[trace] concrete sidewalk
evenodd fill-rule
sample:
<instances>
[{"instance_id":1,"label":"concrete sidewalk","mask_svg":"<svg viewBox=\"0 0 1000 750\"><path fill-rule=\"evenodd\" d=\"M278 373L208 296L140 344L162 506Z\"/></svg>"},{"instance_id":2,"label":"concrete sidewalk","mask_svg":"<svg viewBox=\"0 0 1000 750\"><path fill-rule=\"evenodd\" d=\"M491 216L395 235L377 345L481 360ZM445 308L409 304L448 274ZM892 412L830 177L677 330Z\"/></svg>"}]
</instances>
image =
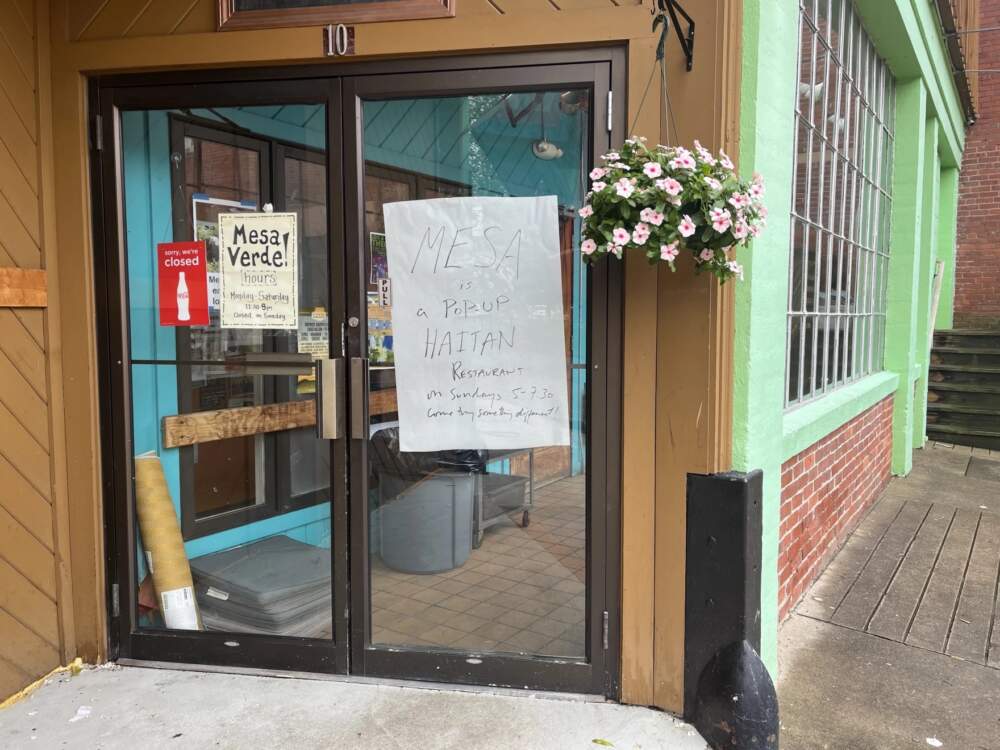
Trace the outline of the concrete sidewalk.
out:
<instances>
[{"instance_id":1,"label":"concrete sidewalk","mask_svg":"<svg viewBox=\"0 0 1000 750\"><path fill-rule=\"evenodd\" d=\"M270 677L131 667L106 667L86 671L75 677L61 674L20 702L0 712L0 747L5 750L71 748L82 750L240 748L296 748L349 748L353 750L512 750L599 750L610 746L622 750L704 750L705 744L693 728L663 712L585 699L515 693L468 692L320 679Z\"/></svg>"},{"instance_id":2,"label":"concrete sidewalk","mask_svg":"<svg viewBox=\"0 0 1000 750\"><path fill-rule=\"evenodd\" d=\"M958 750L1000 750L1000 631L997 592L1000 563L1000 455L934 443L916 454L913 473L894 480L780 630L779 689L782 723L781 749L848 748L852 750L943 747Z\"/></svg>"}]
</instances>

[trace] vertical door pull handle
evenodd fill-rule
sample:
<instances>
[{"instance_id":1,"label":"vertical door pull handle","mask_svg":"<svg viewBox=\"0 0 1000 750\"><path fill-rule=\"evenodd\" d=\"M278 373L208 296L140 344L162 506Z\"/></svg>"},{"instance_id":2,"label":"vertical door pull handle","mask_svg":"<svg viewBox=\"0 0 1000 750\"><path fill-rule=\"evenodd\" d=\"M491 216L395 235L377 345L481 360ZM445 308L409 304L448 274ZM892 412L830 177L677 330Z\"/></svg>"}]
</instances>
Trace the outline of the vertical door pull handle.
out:
<instances>
[{"instance_id":1,"label":"vertical door pull handle","mask_svg":"<svg viewBox=\"0 0 1000 750\"><path fill-rule=\"evenodd\" d=\"M316 383L317 413L316 417L317 437L330 440L339 439L344 436L345 411L344 396L344 358L316 360Z\"/></svg>"},{"instance_id":2,"label":"vertical door pull handle","mask_svg":"<svg viewBox=\"0 0 1000 750\"><path fill-rule=\"evenodd\" d=\"M350 363L351 371L350 375L351 385L351 438L367 440L368 436L367 423L367 402L368 385L367 381L368 373L368 362L367 358L352 357Z\"/></svg>"}]
</instances>

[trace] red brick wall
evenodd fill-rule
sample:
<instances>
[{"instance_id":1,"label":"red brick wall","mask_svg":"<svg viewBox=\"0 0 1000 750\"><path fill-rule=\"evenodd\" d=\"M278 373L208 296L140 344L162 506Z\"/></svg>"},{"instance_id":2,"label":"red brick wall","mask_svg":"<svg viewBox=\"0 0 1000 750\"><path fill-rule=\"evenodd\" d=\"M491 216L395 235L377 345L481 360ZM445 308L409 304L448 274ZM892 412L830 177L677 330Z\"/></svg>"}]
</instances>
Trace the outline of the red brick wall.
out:
<instances>
[{"instance_id":1,"label":"red brick wall","mask_svg":"<svg viewBox=\"0 0 1000 750\"><path fill-rule=\"evenodd\" d=\"M867 509L888 483L891 468L893 396L889 396L835 431L784 463L782 468L779 543L779 618L784 619L825 566Z\"/></svg>"},{"instance_id":2,"label":"red brick wall","mask_svg":"<svg viewBox=\"0 0 1000 750\"><path fill-rule=\"evenodd\" d=\"M955 326L964 328L985 327L1000 327L1000 75L980 75L977 107L978 121L969 129L960 177L960 194L958 220L958 241L955 298ZM1000 69L1000 33L985 33L979 36L980 58L977 69ZM993 26L1000 17L1000 0L982 0L980 11L981 26Z\"/></svg>"}]
</instances>

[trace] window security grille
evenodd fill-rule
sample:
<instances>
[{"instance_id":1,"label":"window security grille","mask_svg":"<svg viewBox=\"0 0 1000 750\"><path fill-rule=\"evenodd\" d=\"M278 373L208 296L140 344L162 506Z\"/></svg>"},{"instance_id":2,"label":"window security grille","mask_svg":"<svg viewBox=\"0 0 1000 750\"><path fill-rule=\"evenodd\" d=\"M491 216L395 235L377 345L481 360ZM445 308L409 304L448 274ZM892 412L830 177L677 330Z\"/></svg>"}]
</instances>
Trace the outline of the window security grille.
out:
<instances>
[{"instance_id":1,"label":"window security grille","mask_svg":"<svg viewBox=\"0 0 1000 750\"><path fill-rule=\"evenodd\" d=\"M796 130L786 357L786 406L792 406L813 399L882 368L889 252L895 80L865 31L851 0L800 0L799 71L796 94Z\"/></svg>"}]
</instances>

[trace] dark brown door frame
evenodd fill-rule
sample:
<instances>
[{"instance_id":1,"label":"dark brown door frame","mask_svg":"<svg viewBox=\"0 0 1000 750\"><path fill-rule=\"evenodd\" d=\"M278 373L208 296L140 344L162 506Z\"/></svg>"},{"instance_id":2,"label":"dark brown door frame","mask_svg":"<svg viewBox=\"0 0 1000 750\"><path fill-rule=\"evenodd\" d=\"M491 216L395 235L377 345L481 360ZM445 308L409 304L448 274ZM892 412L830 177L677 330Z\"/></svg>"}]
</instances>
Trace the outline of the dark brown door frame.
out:
<instances>
[{"instance_id":1,"label":"dark brown door frame","mask_svg":"<svg viewBox=\"0 0 1000 750\"><path fill-rule=\"evenodd\" d=\"M498 656L483 660L490 670L470 669L465 655L442 652L390 654L385 650L365 648L367 549L349 576L348 552L351 539L364 532L367 513L349 513L351 489L361 486L348 469L365 472L365 441L334 441L331 469L335 638L332 642L245 634L138 630L131 581L135 580L135 517L132 508L132 450L128 327L119 118L121 110L290 103L327 103L328 233L331 242L330 303L331 342L337 342L349 310L364 321L363 282L360 271L362 214L358 98L477 93L561 87L590 88L594 99L590 133L594 159L624 137L624 102L616 100L610 133L605 126L605 105L611 88L624 100L626 68L624 49L616 47L324 65L113 75L91 78L89 102L92 122L91 163L102 441L102 484L107 534L107 569L110 653L112 658L216 664L234 667L368 674L575 691L618 697L620 684L621 456L623 277L621 263L595 265L588 294L590 391L587 398L588 450L588 505L593 536L588 547L588 590L594 597L588 625L589 664L562 664L563 660ZM348 356L363 356L360 325L348 337ZM345 200L336 200L343 185L347 185ZM608 612L605 649L603 613ZM355 170L348 182L345 163ZM592 502L601 493L605 503Z\"/></svg>"},{"instance_id":2,"label":"dark brown door frame","mask_svg":"<svg viewBox=\"0 0 1000 750\"><path fill-rule=\"evenodd\" d=\"M127 311L128 299L120 129L120 112L132 110L309 103L326 105L329 164L327 172L327 196L337 195L343 180L340 137L340 79L333 78L319 81L243 82L220 86L168 85L118 88L94 78L90 88L90 111L99 118L94 124L91 154L95 244L95 296L97 307L101 394L102 476L106 520L110 656L135 660L219 664L224 666L346 673L348 666L346 619L333 611L334 639L289 639L265 635L137 629L137 605L131 582L136 580L136 549L132 475L132 440L131 367ZM336 494L345 495L347 462L345 441L331 441L331 515L334 589L347 591L347 527L346 502L336 502ZM339 346L345 303L343 253L330 255L330 339ZM328 235L331 248L343 246L343 214L341 201L331 201L328 207Z\"/></svg>"},{"instance_id":3,"label":"dark brown door frame","mask_svg":"<svg viewBox=\"0 0 1000 750\"><path fill-rule=\"evenodd\" d=\"M620 346L621 336L609 332L612 287L620 290L621 278L612 279L620 264L596 264L588 275L588 416L588 496L589 534L587 556L587 660L483 653L470 660L467 653L370 645L368 617L351 618L351 660L366 675L400 678L430 678L456 683L486 684L617 695L617 621L612 634L611 612L618 612L617 579L619 548L618 498L619 474L609 459L622 443L608 439L608 434L619 435L621 430L611 426L607 407L620 399L609 388L610 371L620 369L603 365L614 360L608 347ZM344 78L344 136L347 209L348 316L360 319L359 327L347 330L348 356L367 357L363 239L364 235L362 102L367 99L417 98L423 96L451 96L560 88L589 90L597 112L602 112L612 80L611 61L594 61L586 63L456 71L373 75ZM354 553L366 562L352 567L351 611L364 614L369 610L368 514L358 509L367 505L367 440L351 440L350 484L356 512L351 515L351 538L356 541ZM588 136L595 159L610 148L609 135L601 118L592 116ZM607 495L609 471L615 476L615 494ZM608 612L607 648L604 637L604 612Z\"/></svg>"}]
</instances>

